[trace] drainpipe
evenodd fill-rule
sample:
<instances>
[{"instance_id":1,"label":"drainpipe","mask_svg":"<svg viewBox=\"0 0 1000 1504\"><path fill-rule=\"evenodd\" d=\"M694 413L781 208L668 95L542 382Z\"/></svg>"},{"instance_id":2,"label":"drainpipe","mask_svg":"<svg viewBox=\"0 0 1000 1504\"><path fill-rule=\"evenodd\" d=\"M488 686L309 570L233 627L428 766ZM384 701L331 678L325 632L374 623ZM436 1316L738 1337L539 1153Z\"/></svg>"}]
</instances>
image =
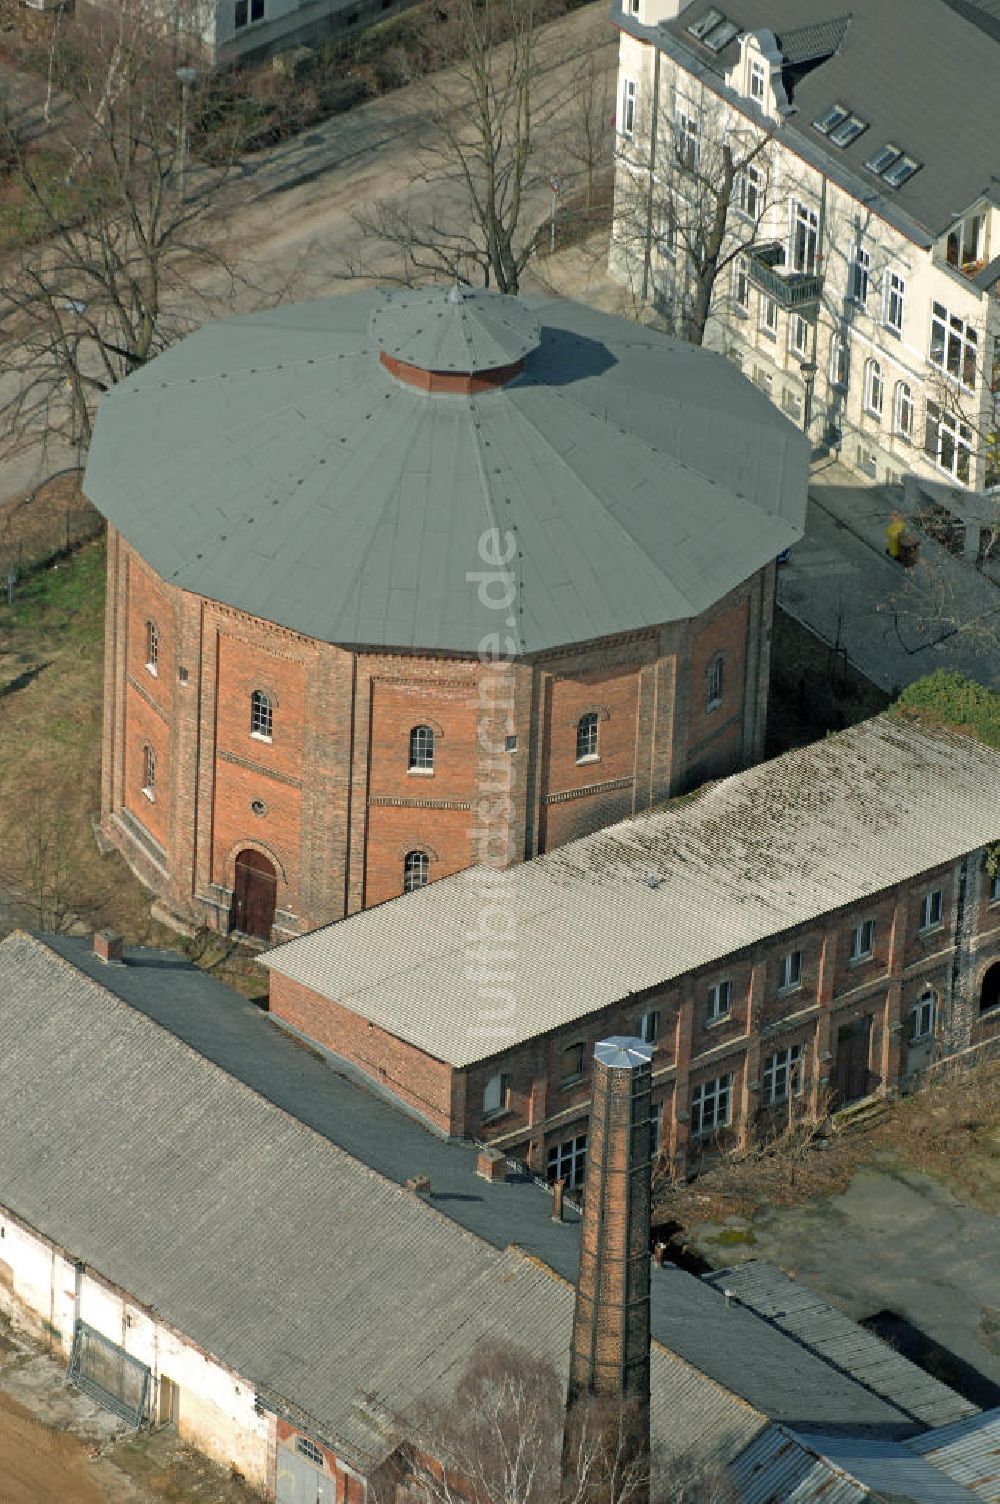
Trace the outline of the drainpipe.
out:
<instances>
[{"instance_id":1,"label":"drainpipe","mask_svg":"<svg viewBox=\"0 0 1000 1504\"><path fill-rule=\"evenodd\" d=\"M812 413L812 404L815 377L818 371L817 359L819 312L823 305L822 290L822 280L819 301L813 325L810 358L812 368L812 379L807 384L804 396L804 431L808 436ZM824 173L822 179L818 234L817 264L816 269L818 275L823 279L825 262L824 247L827 195L827 179Z\"/></svg>"},{"instance_id":2,"label":"drainpipe","mask_svg":"<svg viewBox=\"0 0 1000 1504\"><path fill-rule=\"evenodd\" d=\"M641 301L644 305L647 301L651 271L651 264L654 200L654 183L655 177L659 104L661 54L658 46L655 51L649 165L649 181L647 198L644 260Z\"/></svg>"}]
</instances>

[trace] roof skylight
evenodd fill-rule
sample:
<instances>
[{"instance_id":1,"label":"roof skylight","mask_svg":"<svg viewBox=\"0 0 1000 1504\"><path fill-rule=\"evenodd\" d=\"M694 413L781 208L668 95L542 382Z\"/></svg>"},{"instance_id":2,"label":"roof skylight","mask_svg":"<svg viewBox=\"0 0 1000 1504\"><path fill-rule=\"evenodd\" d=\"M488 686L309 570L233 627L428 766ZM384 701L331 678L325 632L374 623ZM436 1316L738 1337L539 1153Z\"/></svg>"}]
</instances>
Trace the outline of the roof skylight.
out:
<instances>
[{"instance_id":1,"label":"roof skylight","mask_svg":"<svg viewBox=\"0 0 1000 1504\"><path fill-rule=\"evenodd\" d=\"M852 114L840 124L834 127L829 133L829 140L842 149L849 145L861 135L867 128L867 122Z\"/></svg>"},{"instance_id":2,"label":"roof skylight","mask_svg":"<svg viewBox=\"0 0 1000 1504\"><path fill-rule=\"evenodd\" d=\"M740 29L737 24L729 20L725 19L717 25L702 39L705 46L713 52L718 53L731 41L738 35Z\"/></svg>"},{"instance_id":3,"label":"roof skylight","mask_svg":"<svg viewBox=\"0 0 1000 1504\"><path fill-rule=\"evenodd\" d=\"M850 116L847 108L839 104L834 104L822 115L812 122L815 129L824 135L828 135L836 127L843 123Z\"/></svg>"},{"instance_id":4,"label":"roof skylight","mask_svg":"<svg viewBox=\"0 0 1000 1504\"><path fill-rule=\"evenodd\" d=\"M900 186L919 170L921 164L910 156L904 155L881 174L884 179L891 187L896 188Z\"/></svg>"},{"instance_id":5,"label":"roof skylight","mask_svg":"<svg viewBox=\"0 0 1000 1504\"><path fill-rule=\"evenodd\" d=\"M891 143L887 143L884 147L877 151L863 163L866 168L876 174L881 175L902 155L902 150Z\"/></svg>"},{"instance_id":6,"label":"roof skylight","mask_svg":"<svg viewBox=\"0 0 1000 1504\"><path fill-rule=\"evenodd\" d=\"M687 31L697 39L701 40L715 27L725 19L724 15L719 9L712 7L697 20L689 24Z\"/></svg>"}]
</instances>

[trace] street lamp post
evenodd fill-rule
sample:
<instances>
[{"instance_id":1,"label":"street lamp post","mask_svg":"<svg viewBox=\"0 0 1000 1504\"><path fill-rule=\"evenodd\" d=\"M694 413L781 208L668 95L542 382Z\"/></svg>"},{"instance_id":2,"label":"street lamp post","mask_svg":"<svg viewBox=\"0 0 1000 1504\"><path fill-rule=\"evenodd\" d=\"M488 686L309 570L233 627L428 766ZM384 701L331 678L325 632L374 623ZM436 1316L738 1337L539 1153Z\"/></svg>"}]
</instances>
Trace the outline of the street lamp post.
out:
<instances>
[{"instance_id":1,"label":"street lamp post","mask_svg":"<svg viewBox=\"0 0 1000 1504\"><path fill-rule=\"evenodd\" d=\"M188 89L197 80L197 70L189 66L181 66L176 69L175 75L181 86L181 116L179 138L179 196L181 203L185 202L186 196L187 140L187 111Z\"/></svg>"},{"instance_id":2,"label":"street lamp post","mask_svg":"<svg viewBox=\"0 0 1000 1504\"><path fill-rule=\"evenodd\" d=\"M815 361L810 360L800 363L800 369L804 384L803 423L803 431L808 433L812 414L812 403L814 384L818 368Z\"/></svg>"}]
</instances>

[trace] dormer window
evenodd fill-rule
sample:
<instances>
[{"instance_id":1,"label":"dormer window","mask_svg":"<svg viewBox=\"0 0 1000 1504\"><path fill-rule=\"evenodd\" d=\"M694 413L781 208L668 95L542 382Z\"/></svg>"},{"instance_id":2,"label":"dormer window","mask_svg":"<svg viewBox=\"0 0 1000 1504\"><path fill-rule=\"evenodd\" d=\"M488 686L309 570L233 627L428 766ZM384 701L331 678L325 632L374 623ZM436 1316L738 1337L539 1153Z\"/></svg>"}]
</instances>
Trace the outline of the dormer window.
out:
<instances>
[{"instance_id":1,"label":"dormer window","mask_svg":"<svg viewBox=\"0 0 1000 1504\"><path fill-rule=\"evenodd\" d=\"M985 227L985 216L980 213L969 216L954 227L947 236L946 249L946 257L949 264L956 267L965 268L976 264L982 259L983 243Z\"/></svg>"}]
</instances>

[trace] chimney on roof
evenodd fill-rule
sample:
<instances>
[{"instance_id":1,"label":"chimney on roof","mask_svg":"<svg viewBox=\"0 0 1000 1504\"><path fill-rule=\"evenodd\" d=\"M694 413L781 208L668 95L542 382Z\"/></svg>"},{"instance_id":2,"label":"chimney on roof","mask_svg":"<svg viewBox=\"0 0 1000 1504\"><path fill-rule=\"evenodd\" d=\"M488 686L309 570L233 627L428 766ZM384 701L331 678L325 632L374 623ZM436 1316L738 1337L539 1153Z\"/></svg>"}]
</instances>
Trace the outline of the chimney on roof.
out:
<instances>
[{"instance_id":1,"label":"chimney on roof","mask_svg":"<svg viewBox=\"0 0 1000 1504\"><path fill-rule=\"evenodd\" d=\"M102 929L94 933L93 940L93 955L106 964L123 964L123 939L120 933L111 929Z\"/></svg>"},{"instance_id":2,"label":"chimney on roof","mask_svg":"<svg viewBox=\"0 0 1000 1504\"><path fill-rule=\"evenodd\" d=\"M598 1043L595 1052L579 1268L573 1329L563 1455L564 1479L569 1497L579 1476L583 1435L605 1453L609 1465L634 1467L643 1483L629 1499L644 1504L648 1497L650 1374L651 1082L652 1047L635 1037L615 1036ZM603 1497L598 1479L593 1499Z\"/></svg>"}]
</instances>

